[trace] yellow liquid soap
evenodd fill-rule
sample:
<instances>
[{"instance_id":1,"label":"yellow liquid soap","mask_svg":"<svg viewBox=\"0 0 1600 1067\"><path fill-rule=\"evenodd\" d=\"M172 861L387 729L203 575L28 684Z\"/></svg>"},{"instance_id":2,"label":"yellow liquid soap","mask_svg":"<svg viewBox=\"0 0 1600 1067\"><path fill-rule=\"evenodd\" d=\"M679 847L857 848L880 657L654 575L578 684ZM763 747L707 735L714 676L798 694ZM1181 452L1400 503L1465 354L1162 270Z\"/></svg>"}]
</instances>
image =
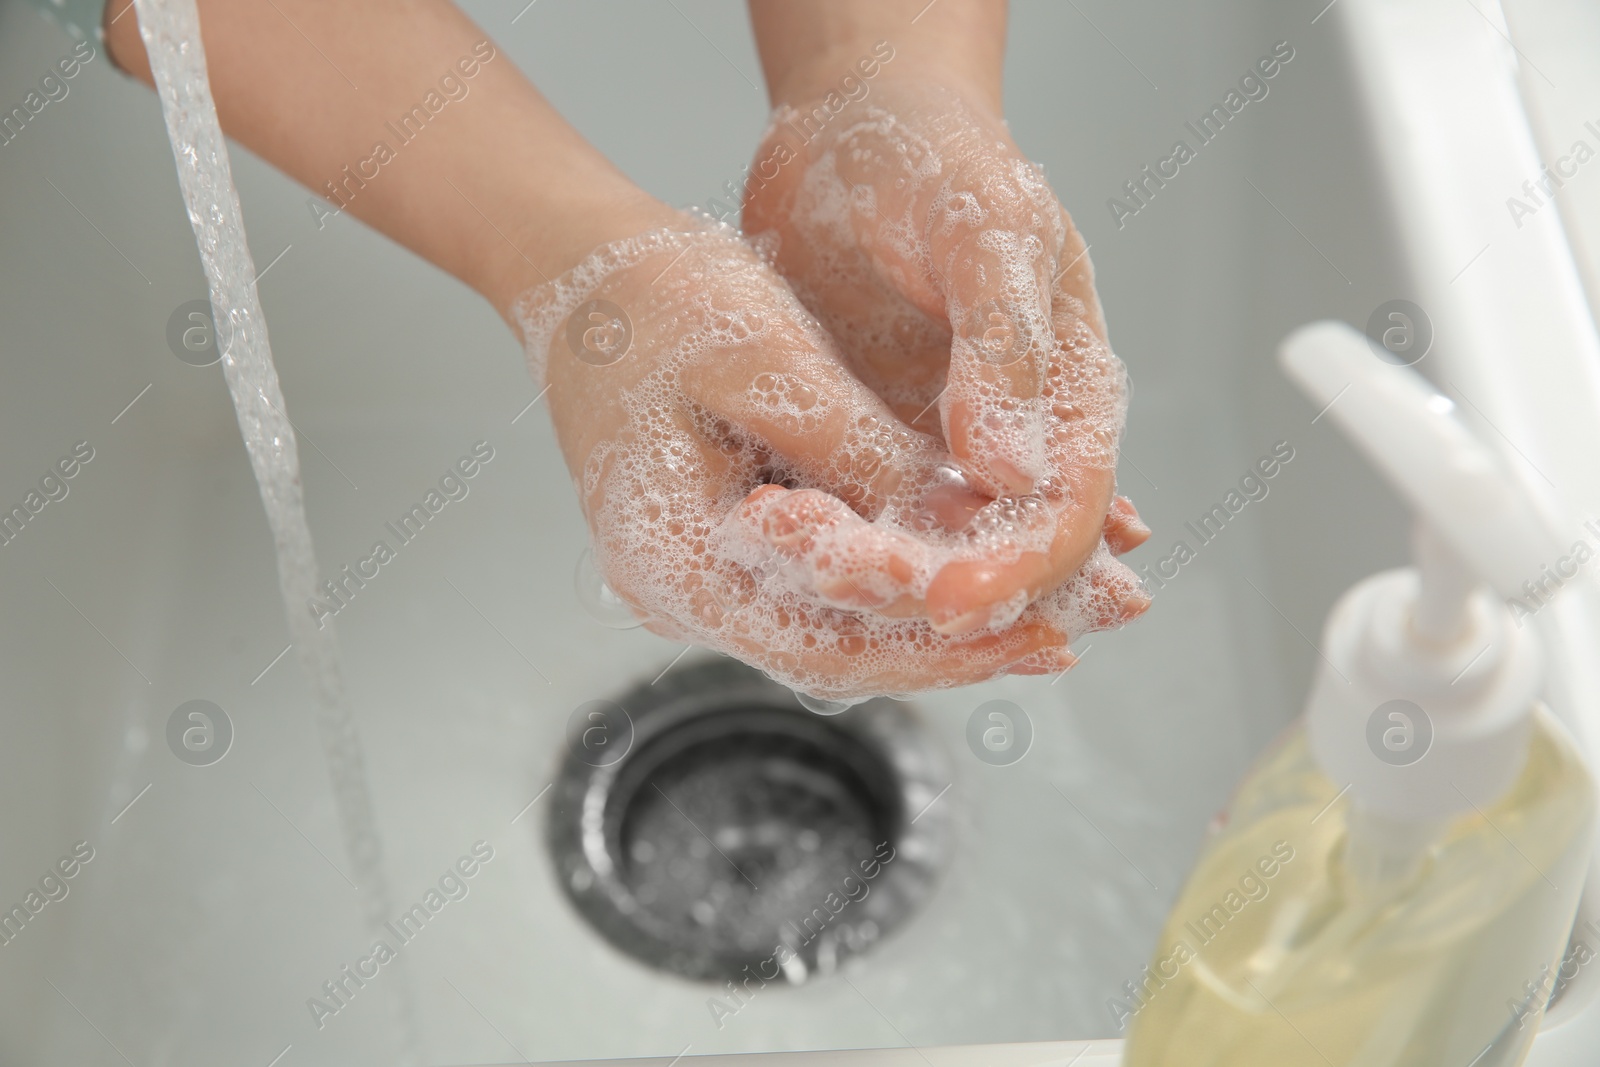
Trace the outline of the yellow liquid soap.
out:
<instances>
[{"instance_id":1,"label":"yellow liquid soap","mask_svg":"<svg viewBox=\"0 0 1600 1067\"><path fill-rule=\"evenodd\" d=\"M1565 949L1584 875L1594 807L1592 782L1569 737L1547 711L1533 711L1526 762L1511 789L1496 801L1431 826L1373 825L1315 765L1302 725L1264 757L1237 793L1228 823L1210 842L1168 919L1150 966L1110 1004L1127 1028L1125 1067L1508 1067L1523 1062L1542 1017L1553 971Z\"/></svg>"}]
</instances>

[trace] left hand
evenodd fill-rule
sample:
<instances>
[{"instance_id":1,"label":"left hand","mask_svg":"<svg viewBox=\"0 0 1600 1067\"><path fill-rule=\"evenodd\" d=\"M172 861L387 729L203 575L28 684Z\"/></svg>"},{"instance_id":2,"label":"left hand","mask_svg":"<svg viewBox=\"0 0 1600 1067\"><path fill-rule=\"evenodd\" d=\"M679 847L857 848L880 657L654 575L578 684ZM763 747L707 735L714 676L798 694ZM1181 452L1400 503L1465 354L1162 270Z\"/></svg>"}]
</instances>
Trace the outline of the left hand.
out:
<instances>
[{"instance_id":1,"label":"left hand","mask_svg":"<svg viewBox=\"0 0 1600 1067\"><path fill-rule=\"evenodd\" d=\"M941 437L983 497L1040 496L1057 518L1049 550L1026 553L1006 564L981 561L947 567L928 592L927 607L935 627L948 634L982 626L990 618L983 604L1001 604L1023 592L1031 602L1079 570L1103 540L1114 554L1138 546L1149 534L1129 502L1115 495L1115 465L1125 409L1126 373L1109 347L1086 246L1036 166L1021 154L988 96L957 81L892 80L885 71L862 98L830 111L827 98L799 107L780 106L755 160L744 206L744 228L754 239L773 242L776 268L838 343L851 370L910 426Z\"/></svg>"}]
</instances>

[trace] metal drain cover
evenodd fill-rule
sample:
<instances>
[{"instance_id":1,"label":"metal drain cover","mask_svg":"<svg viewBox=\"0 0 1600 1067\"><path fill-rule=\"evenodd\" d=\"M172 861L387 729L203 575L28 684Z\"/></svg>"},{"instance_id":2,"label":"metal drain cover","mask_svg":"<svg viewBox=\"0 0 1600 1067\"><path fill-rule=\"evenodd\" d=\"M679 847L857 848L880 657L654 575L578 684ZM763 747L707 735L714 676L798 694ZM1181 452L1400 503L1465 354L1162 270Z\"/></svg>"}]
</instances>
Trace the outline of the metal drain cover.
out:
<instances>
[{"instance_id":1,"label":"metal drain cover","mask_svg":"<svg viewBox=\"0 0 1600 1067\"><path fill-rule=\"evenodd\" d=\"M575 747L559 773L547 828L564 890L583 916L616 947L649 964L690 978L716 980L738 977L798 982L833 969L848 954L864 951L905 920L929 894L946 849L948 800L929 806L950 781L942 754L922 732L911 709L889 700L875 700L827 718L805 710L791 691L734 660L718 659L682 666L652 686L641 686L615 700L631 722L631 746L624 757L600 762Z\"/></svg>"}]
</instances>

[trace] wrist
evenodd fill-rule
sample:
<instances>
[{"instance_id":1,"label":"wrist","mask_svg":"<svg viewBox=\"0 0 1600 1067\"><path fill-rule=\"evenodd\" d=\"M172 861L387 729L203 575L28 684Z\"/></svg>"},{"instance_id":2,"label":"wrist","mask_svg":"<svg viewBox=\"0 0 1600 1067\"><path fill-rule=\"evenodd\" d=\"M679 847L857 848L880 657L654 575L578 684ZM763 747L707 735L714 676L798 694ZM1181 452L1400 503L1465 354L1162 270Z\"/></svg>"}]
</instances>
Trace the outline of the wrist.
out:
<instances>
[{"instance_id":1,"label":"wrist","mask_svg":"<svg viewBox=\"0 0 1600 1067\"><path fill-rule=\"evenodd\" d=\"M936 83L951 88L999 117L1002 112L1003 55L999 50L962 46L942 33L893 39L884 36L841 40L822 51L769 74L771 101L775 107L804 107L833 93L850 100L870 94L872 83Z\"/></svg>"},{"instance_id":2,"label":"wrist","mask_svg":"<svg viewBox=\"0 0 1600 1067\"><path fill-rule=\"evenodd\" d=\"M871 0L749 0L752 22L773 106L801 106L836 92L852 100L861 92L857 83L875 77L860 65L877 60L880 79L932 82L948 85L999 114L1007 27L1006 0Z\"/></svg>"},{"instance_id":3,"label":"wrist","mask_svg":"<svg viewBox=\"0 0 1600 1067\"><path fill-rule=\"evenodd\" d=\"M521 295L560 277L602 245L659 227L684 225L683 215L624 180L575 183L560 194L531 197L509 216L523 220L496 228L485 225L476 234L475 268L468 282L517 330L513 306Z\"/></svg>"}]
</instances>

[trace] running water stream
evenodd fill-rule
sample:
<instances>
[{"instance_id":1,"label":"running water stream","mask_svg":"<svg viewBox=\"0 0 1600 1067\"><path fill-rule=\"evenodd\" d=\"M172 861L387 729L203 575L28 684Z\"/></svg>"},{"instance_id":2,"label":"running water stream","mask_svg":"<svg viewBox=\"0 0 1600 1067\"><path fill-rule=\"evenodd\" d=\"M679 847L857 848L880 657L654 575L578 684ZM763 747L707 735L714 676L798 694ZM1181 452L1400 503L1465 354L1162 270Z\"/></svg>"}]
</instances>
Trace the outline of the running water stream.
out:
<instances>
[{"instance_id":1,"label":"running water stream","mask_svg":"<svg viewBox=\"0 0 1600 1067\"><path fill-rule=\"evenodd\" d=\"M224 374L274 538L280 587L293 646L311 688L315 717L332 783L341 828L367 924L376 933L392 915L382 853L356 724L345 695L339 653L331 623L320 628L306 606L316 591L318 570L303 501L295 432L288 420L255 283L256 271L248 246L227 149L211 93L195 0L135 0L141 35L150 61L176 162L179 180L207 279ZM402 970L389 985L404 1062L416 1057L413 1002L409 978Z\"/></svg>"}]
</instances>

